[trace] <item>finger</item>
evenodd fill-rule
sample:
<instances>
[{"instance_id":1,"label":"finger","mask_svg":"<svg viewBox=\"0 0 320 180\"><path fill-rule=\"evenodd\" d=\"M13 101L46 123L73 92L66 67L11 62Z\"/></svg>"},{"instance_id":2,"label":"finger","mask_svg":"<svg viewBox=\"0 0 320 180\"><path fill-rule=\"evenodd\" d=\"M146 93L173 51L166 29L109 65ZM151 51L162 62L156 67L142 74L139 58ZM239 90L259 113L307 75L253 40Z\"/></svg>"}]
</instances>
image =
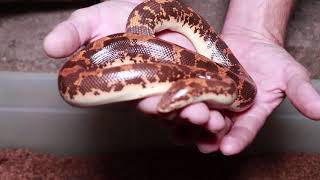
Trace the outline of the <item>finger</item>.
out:
<instances>
[{"instance_id":1,"label":"finger","mask_svg":"<svg viewBox=\"0 0 320 180\"><path fill-rule=\"evenodd\" d=\"M198 103L189 106L185 108L181 111L180 116L183 119L185 119L190 122L197 125L202 124L203 124L209 121L210 114L209 116L210 111L207 106L203 103ZM148 114L158 114L157 107L158 103L160 102L161 96L151 96L153 97L149 97L142 100L138 103L138 109L142 111L143 113ZM175 114L173 113L169 113L168 115L164 115L168 120L173 119Z\"/></svg>"},{"instance_id":2,"label":"finger","mask_svg":"<svg viewBox=\"0 0 320 180\"><path fill-rule=\"evenodd\" d=\"M184 119L187 119L190 123L198 125L202 125L208 122L210 118L210 112L206 104L202 103L195 103L197 104L193 104L183 109L180 114L180 117Z\"/></svg>"},{"instance_id":3,"label":"finger","mask_svg":"<svg viewBox=\"0 0 320 180\"><path fill-rule=\"evenodd\" d=\"M225 155L233 155L238 153L245 149L253 140L255 137L257 133L263 125L264 124L267 117L270 112L265 108L262 106L254 106L253 108L248 111L237 117L232 119L234 123L229 133L223 137L223 138L220 145L220 151Z\"/></svg>"},{"instance_id":4,"label":"finger","mask_svg":"<svg viewBox=\"0 0 320 180\"><path fill-rule=\"evenodd\" d=\"M211 110L210 115L209 121L208 121L206 126L207 130L211 132L212 133L217 133L224 129L226 125L227 126L228 125L226 121L225 123L225 119L221 113L217 111L212 111Z\"/></svg>"},{"instance_id":5,"label":"finger","mask_svg":"<svg viewBox=\"0 0 320 180\"><path fill-rule=\"evenodd\" d=\"M93 29L96 25L97 19L97 11L95 5L87 8L77 10L77 11L73 12L69 19L57 25L45 38L43 46L44 46L44 49L48 56L56 58L59 58L68 56L74 52L82 45L94 36L93 33Z\"/></svg>"},{"instance_id":6,"label":"finger","mask_svg":"<svg viewBox=\"0 0 320 180\"><path fill-rule=\"evenodd\" d=\"M292 76L288 81L286 89L286 93L289 99L298 110L307 117L311 119L318 120L320 120L320 97L318 93L311 83L309 78L306 76L301 76L295 75L297 76Z\"/></svg>"},{"instance_id":7,"label":"finger","mask_svg":"<svg viewBox=\"0 0 320 180\"><path fill-rule=\"evenodd\" d=\"M213 133L209 131L207 131L207 133L202 134L200 138L199 138L197 142L197 146L200 152L205 153L211 153L219 150L220 143L222 139L229 131L232 125L230 118L225 117L227 118L223 119L224 123L223 129L222 129L218 132Z\"/></svg>"},{"instance_id":8,"label":"finger","mask_svg":"<svg viewBox=\"0 0 320 180\"><path fill-rule=\"evenodd\" d=\"M146 98L142 100L138 103L138 109L142 111L143 113L148 114L158 114L157 107L157 106L160 101L161 97L160 95L158 96L154 96Z\"/></svg>"},{"instance_id":9,"label":"finger","mask_svg":"<svg viewBox=\"0 0 320 180\"><path fill-rule=\"evenodd\" d=\"M203 153L207 154L210 153L217 151L219 148L219 144L218 137L214 134L207 131L203 133L202 133L200 138L198 140L196 144L197 147L200 152Z\"/></svg>"}]
</instances>

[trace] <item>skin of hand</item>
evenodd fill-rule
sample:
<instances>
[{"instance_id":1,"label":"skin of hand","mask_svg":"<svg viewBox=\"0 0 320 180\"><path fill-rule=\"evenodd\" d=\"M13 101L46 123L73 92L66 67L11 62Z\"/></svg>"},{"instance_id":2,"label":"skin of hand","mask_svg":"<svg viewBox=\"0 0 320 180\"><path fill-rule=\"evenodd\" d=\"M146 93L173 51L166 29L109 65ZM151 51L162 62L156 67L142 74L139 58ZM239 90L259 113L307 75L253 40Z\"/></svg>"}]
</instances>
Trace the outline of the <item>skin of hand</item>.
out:
<instances>
[{"instance_id":1,"label":"skin of hand","mask_svg":"<svg viewBox=\"0 0 320 180\"><path fill-rule=\"evenodd\" d=\"M242 113L225 113L214 110L210 110L204 103L198 103L187 107L178 112L172 113L165 118L170 120L165 122L179 140L185 138L186 134L196 143L200 151L206 153L213 152L219 150L226 155L232 155L241 152L247 145L251 143L257 133L273 110L280 104L286 95L291 101L303 114L312 119L320 120L320 97L310 83L308 72L289 55L275 40L264 35L235 26L225 26L221 36L232 50L240 62L257 83L258 93L254 106L250 109ZM74 52L82 45L100 38L104 36L125 31L125 25L129 14L132 10L140 1L113 0L104 2L93 6L75 11L70 18L56 26L47 36L44 41L44 48L46 53L51 57L57 58L69 56ZM187 48L194 50L191 43L183 36L179 34L170 32L160 33L158 37L172 42ZM138 108L145 113L157 115L156 108L157 103L160 97L156 96L139 101Z\"/></svg>"}]
</instances>

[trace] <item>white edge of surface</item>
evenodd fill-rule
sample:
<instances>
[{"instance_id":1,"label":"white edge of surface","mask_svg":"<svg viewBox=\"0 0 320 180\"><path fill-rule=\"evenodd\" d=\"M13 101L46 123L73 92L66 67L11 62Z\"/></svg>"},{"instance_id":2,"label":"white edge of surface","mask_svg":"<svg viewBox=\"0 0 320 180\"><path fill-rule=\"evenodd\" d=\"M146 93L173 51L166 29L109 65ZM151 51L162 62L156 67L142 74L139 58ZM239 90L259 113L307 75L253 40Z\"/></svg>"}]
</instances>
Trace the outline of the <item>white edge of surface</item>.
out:
<instances>
[{"instance_id":1,"label":"white edge of surface","mask_svg":"<svg viewBox=\"0 0 320 180\"><path fill-rule=\"evenodd\" d=\"M71 107L62 100L57 90L57 74L41 73L5 72L0 72L0 148L28 148L46 152L62 154L75 154L105 152L123 151L155 147L174 147L174 145L168 141L165 130L158 126L153 120L125 107L121 108L97 108L83 109ZM320 123L309 120L304 117L296 110L292 106L286 99L277 110L272 114L254 142L248 149L249 152L270 152L289 151L320 152ZM318 89L320 89L320 80L314 80L313 82Z\"/></svg>"}]
</instances>

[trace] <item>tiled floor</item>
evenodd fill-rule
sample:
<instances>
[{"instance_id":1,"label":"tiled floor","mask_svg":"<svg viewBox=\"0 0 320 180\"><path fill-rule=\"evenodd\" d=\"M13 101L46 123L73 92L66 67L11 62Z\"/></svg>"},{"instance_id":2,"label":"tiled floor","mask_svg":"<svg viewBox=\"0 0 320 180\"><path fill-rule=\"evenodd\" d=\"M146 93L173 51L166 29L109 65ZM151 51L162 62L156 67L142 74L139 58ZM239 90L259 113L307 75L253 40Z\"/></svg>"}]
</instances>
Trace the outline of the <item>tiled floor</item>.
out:
<instances>
[{"instance_id":1,"label":"tiled floor","mask_svg":"<svg viewBox=\"0 0 320 180\"><path fill-rule=\"evenodd\" d=\"M71 12L76 8L73 6L67 8L63 6L56 8L45 8L35 5L28 7L16 7L6 11L0 11L0 70L18 71L55 72L61 65L64 61L55 61L49 58L43 53L42 46L42 41L46 34L54 25L68 17ZM286 47L293 56L306 67L310 70L313 78L320 78L320 6L320 1L310 0L298 1L298 3L292 19L289 25ZM225 0L203 0L199 1L185 0L183 1L195 8L199 12L218 30L220 30L222 25L225 13L229 2Z\"/></svg>"}]
</instances>

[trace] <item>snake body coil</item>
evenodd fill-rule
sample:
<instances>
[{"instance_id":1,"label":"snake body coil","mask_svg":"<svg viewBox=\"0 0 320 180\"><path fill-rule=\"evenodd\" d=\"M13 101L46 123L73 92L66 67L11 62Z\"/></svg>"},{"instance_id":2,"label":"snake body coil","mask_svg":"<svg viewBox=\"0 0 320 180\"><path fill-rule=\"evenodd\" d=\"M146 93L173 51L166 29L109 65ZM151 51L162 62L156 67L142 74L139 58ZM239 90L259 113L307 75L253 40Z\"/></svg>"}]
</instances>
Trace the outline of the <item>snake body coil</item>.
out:
<instances>
[{"instance_id":1,"label":"snake body coil","mask_svg":"<svg viewBox=\"0 0 320 180\"><path fill-rule=\"evenodd\" d=\"M100 39L87 45L84 49L75 54L62 68L59 73L59 89L62 96L68 103L78 106L93 106L142 98L158 94L164 94L158 106L158 112L169 112L202 100L215 109L227 109L233 111L243 111L252 105L256 94L256 85L240 64L227 46L218 36L210 25L199 15L190 8L175 0L148 0L136 7L129 16L125 33L114 34ZM191 40L198 53L193 52L172 43L156 38L155 33L165 29L168 29L182 33Z\"/></svg>"}]
</instances>

